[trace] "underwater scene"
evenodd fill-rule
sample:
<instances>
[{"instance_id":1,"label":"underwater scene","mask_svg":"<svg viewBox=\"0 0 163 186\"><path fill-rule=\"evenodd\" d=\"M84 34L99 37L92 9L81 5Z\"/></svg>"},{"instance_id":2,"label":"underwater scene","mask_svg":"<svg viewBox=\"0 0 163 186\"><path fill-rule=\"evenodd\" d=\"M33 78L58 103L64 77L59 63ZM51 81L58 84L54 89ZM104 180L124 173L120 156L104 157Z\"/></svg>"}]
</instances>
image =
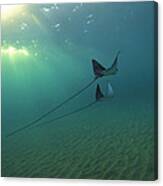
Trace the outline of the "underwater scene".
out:
<instances>
[{"instance_id":1,"label":"underwater scene","mask_svg":"<svg viewBox=\"0 0 163 186\"><path fill-rule=\"evenodd\" d=\"M1 81L2 91L1 100L2 104L1 171L2 177L22 177L88 179L134 180L153 180L157 179L156 127L157 123L156 102L156 87L157 82L156 73L157 60L155 60L155 49L156 3L152 2L86 3L71 3L1 5L1 48L2 66Z\"/></svg>"}]
</instances>

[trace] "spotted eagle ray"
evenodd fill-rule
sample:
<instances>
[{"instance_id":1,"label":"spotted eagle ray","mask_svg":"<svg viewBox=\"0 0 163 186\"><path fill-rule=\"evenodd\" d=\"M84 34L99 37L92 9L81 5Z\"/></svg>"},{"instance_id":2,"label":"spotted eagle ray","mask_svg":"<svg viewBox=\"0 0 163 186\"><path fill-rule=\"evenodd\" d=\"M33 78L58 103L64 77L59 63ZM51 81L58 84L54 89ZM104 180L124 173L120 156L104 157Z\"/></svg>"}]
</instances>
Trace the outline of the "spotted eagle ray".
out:
<instances>
[{"instance_id":1,"label":"spotted eagle ray","mask_svg":"<svg viewBox=\"0 0 163 186\"><path fill-rule=\"evenodd\" d=\"M93 67L94 73L96 78L99 78L104 76L115 75L117 73L118 69L117 62L118 64L118 59L120 52L121 51L118 51L116 56L114 60L112 65L110 66L112 67L106 68L100 64L97 60L93 59L92 60Z\"/></svg>"},{"instance_id":2,"label":"spotted eagle ray","mask_svg":"<svg viewBox=\"0 0 163 186\"><path fill-rule=\"evenodd\" d=\"M101 100L106 97L112 97L108 95L111 93L107 92L107 93L105 96L102 92L99 84L97 84L96 88L95 99L96 97L95 101L91 102L88 104L84 106L79 108L67 113L60 116L54 118L50 120L40 123L37 124L33 127L36 127L47 124L54 122L58 120L60 120L66 117L70 116L74 114L82 111L89 108ZM23 131L24 130L29 128L33 126L28 124L15 130L7 135L7 137L13 136L14 135L18 133Z\"/></svg>"},{"instance_id":3,"label":"spotted eagle ray","mask_svg":"<svg viewBox=\"0 0 163 186\"><path fill-rule=\"evenodd\" d=\"M92 60L93 71L95 76L90 82L77 92L72 95L63 101L63 102L49 110L34 120L26 124L25 126L30 126L34 125L46 117L50 114L56 111L64 105L79 95L87 89L93 84L94 84L96 80L104 76L115 75L117 73L118 69L118 60L120 52L121 51L118 51L112 64L111 67L107 68L103 67L97 60L93 59ZM12 135L8 135L6 136L10 136Z\"/></svg>"}]
</instances>

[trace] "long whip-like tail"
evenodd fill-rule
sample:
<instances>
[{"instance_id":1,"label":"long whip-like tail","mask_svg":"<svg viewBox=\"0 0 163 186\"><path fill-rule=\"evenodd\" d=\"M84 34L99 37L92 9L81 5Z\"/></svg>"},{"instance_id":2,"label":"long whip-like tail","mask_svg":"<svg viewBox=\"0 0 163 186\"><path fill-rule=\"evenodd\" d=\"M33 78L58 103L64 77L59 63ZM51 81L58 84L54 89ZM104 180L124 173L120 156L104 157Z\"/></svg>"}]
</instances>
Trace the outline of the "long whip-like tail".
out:
<instances>
[{"instance_id":1,"label":"long whip-like tail","mask_svg":"<svg viewBox=\"0 0 163 186\"><path fill-rule=\"evenodd\" d=\"M88 104L73 111L62 115L54 118L50 120L40 123L39 123L36 125L34 126L37 127L43 125L48 124L53 122L64 118L74 114L78 112L80 112L86 109L87 109L96 103L98 101L93 101L95 102L92 102ZM14 131L8 134L7 137L12 136L24 130L29 128L30 127L32 126L30 125L26 125L22 127L17 129Z\"/></svg>"},{"instance_id":2,"label":"long whip-like tail","mask_svg":"<svg viewBox=\"0 0 163 186\"><path fill-rule=\"evenodd\" d=\"M47 124L51 123L64 118L70 116L74 114L82 111L86 109L87 109L92 106L96 103L97 103L97 101L93 101L95 102L92 102L88 104L73 111L60 116L54 118L50 120L40 123L39 123L34 127L36 127Z\"/></svg>"},{"instance_id":3,"label":"long whip-like tail","mask_svg":"<svg viewBox=\"0 0 163 186\"><path fill-rule=\"evenodd\" d=\"M8 134L6 137L12 136L20 131L21 131L31 126L36 124L36 123L40 121L50 114L54 112L64 105L64 104L68 103L71 100L76 97L83 92L93 84L97 79L98 78L95 78L91 81L85 86L77 92L73 94L73 95L66 99L61 103L48 111L33 121L28 123L22 127L17 129L14 131Z\"/></svg>"}]
</instances>

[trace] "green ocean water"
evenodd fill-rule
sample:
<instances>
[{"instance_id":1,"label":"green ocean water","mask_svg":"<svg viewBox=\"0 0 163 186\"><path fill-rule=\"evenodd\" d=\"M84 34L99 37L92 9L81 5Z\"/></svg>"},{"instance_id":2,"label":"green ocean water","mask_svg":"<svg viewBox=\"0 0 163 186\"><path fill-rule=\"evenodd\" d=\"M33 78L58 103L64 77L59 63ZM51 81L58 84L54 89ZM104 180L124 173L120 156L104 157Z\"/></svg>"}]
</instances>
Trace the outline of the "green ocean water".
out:
<instances>
[{"instance_id":1,"label":"green ocean water","mask_svg":"<svg viewBox=\"0 0 163 186\"><path fill-rule=\"evenodd\" d=\"M52 4L26 5L14 7L17 12L10 15L2 6L2 22L1 26L2 36L2 45L1 49L2 57L2 156L2 177L39 177L62 178L105 179L154 180L156 175L155 168L156 164L154 136L154 126L155 122L154 107L154 66L156 62L154 58L154 2L138 2L136 3L104 3ZM111 65L116 54L120 50L120 55L118 65L119 72L113 76L102 77L85 91L65 105L56 112L49 115L42 121L42 125L38 126L34 125L10 137L6 137L9 133L35 119L63 101L91 81L94 77L91 60L96 59L107 68ZM95 93L97 82L101 87L105 95L108 81L112 85L115 96L98 102L87 109L65 118L47 124L46 121L81 107L95 100Z\"/></svg>"}]
</instances>

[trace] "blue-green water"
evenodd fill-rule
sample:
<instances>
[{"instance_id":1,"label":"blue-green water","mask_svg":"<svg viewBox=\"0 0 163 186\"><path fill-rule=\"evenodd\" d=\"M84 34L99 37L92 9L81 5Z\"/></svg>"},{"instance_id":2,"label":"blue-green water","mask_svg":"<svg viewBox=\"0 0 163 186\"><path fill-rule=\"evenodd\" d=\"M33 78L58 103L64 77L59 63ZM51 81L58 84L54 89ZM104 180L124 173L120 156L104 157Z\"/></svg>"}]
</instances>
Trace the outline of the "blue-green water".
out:
<instances>
[{"instance_id":1,"label":"blue-green water","mask_svg":"<svg viewBox=\"0 0 163 186\"><path fill-rule=\"evenodd\" d=\"M26 5L14 7L16 12L2 8L2 135L2 176L9 177L46 177L69 178L116 179L155 180L154 141L154 27L154 2L136 3L108 3L74 4L54 4ZM63 114L95 100L95 89L98 82L105 93L108 80L112 84L114 91L114 97L97 103L88 109L61 120L37 127L31 127L6 139L7 134L41 115L64 100L89 82L94 78L91 61L93 57L106 67L111 66L117 50L121 50L118 66L119 70L116 75L101 78L79 96L46 118L47 120Z\"/></svg>"}]
</instances>

